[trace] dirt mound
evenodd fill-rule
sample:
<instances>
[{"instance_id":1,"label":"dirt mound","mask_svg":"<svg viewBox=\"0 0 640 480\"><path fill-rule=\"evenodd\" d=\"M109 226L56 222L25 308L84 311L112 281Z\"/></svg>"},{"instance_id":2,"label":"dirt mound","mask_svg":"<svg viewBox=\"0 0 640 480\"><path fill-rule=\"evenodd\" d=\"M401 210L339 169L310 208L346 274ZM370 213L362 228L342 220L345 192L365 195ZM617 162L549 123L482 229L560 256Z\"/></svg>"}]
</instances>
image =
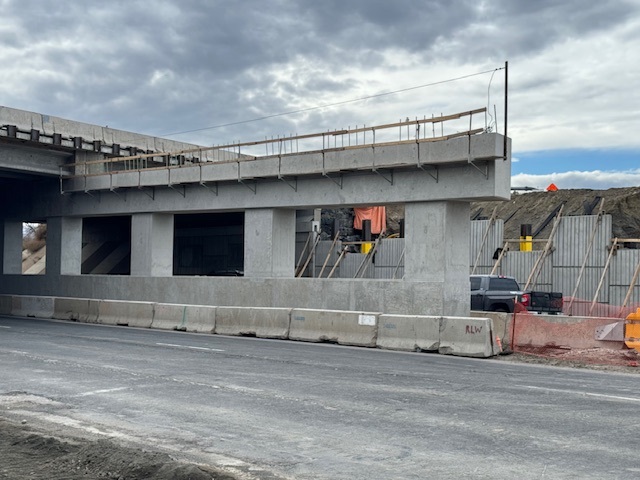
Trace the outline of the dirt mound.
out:
<instances>
[{"instance_id":1,"label":"dirt mound","mask_svg":"<svg viewBox=\"0 0 640 480\"><path fill-rule=\"evenodd\" d=\"M2 459L0 463L0 479L67 480L92 479L113 479L140 480L145 479L168 480L235 480L235 477L215 471L209 467L183 463L174 460L166 454L124 447L108 440L82 441L62 440L33 429L27 425L20 425L6 419L0 418L0 449Z\"/></svg>"},{"instance_id":2,"label":"dirt mound","mask_svg":"<svg viewBox=\"0 0 640 480\"><path fill-rule=\"evenodd\" d=\"M600 200L604 199L603 212L612 216L612 232L614 237L630 239L640 239L640 187L630 187L605 190L576 189L547 192L513 193L510 201L475 202L471 204L471 220L489 219L496 207L497 218L504 220L504 238L520 238L520 224L531 224L533 232L539 231L535 237L541 239L548 238L554 221L550 221L546 226L542 224L564 203L563 216L597 214ZM352 208L322 210L322 232L332 233L334 220L340 220L342 236L354 235ZM387 234L399 233L399 220L404 218L404 205L387 206Z\"/></svg>"},{"instance_id":3,"label":"dirt mound","mask_svg":"<svg viewBox=\"0 0 640 480\"><path fill-rule=\"evenodd\" d=\"M540 228L544 222L560 205L564 204L563 216L597 214L600 200L604 199L603 212L612 216L612 233L614 237L640 239L640 187L632 187L605 190L591 190L585 189L559 190L555 192L534 192L518 194L513 194L510 201L502 202L476 202L471 204L471 218L475 220L490 218L494 209L497 208L497 217L505 222L504 227L504 238L520 238L520 224L531 224L533 232ZM548 238L553 222L549 222L536 236L536 238Z\"/></svg>"}]
</instances>

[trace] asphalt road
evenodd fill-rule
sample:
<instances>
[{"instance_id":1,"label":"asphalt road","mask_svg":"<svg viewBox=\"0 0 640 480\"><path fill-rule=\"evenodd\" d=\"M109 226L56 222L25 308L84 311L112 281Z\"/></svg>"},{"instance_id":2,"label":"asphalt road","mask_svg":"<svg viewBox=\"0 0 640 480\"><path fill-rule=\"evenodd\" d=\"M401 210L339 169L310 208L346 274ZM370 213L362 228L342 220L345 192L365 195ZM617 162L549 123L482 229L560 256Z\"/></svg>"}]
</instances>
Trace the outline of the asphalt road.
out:
<instances>
[{"instance_id":1,"label":"asphalt road","mask_svg":"<svg viewBox=\"0 0 640 480\"><path fill-rule=\"evenodd\" d=\"M487 360L250 338L240 338L0 317L0 409L4 398L21 391L32 395L33 405L10 411L31 421L45 421L163 449L188 458L225 465L233 465L256 478L331 479L515 478L526 479L593 479L640 478L640 383L637 375L578 370Z\"/></svg>"}]
</instances>

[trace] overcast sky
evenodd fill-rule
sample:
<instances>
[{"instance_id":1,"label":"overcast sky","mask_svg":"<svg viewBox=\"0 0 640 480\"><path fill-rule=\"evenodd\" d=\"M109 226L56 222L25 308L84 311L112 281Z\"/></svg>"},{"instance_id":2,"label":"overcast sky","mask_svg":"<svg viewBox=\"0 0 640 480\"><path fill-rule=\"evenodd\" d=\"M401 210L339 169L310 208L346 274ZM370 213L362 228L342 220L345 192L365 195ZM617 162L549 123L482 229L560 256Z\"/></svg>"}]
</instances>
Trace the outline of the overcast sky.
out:
<instances>
[{"instance_id":1,"label":"overcast sky","mask_svg":"<svg viewBox=\"0 0 640 480\"><path fill-rule=\"evenodd\" d=\"M100 1L0 0L0 105L127 130L208 145L398 121L402 119L452 113L487 106L496 116L498 132L503 130L504 74L504 62L509 61L509 136L513 138L514 185L544 187L552 180L561 188L605 188L640 184L640 0L595 1L579 0L296 0L118 0ZM306 109L312 110L227 127L207 128ZM407 91L324 108L312 108L401 90Z\"/></svg>"}]
</instances>

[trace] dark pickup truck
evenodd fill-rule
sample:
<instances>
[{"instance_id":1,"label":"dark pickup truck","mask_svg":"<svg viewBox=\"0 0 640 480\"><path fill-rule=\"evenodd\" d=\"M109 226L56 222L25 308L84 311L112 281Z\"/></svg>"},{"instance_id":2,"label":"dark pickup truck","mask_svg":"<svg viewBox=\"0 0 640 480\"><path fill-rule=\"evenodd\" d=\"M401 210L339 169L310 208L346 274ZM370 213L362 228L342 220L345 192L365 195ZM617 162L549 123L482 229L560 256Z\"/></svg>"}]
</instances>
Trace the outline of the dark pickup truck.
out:
<instances>
[{"instance_id":1,"label":"dark pickup truck","mask_svg":"<svg viewBox=\"0 0 640 480\"><path fill-rule=\"evenodd\" d=\"M471 289L471 310L506 312L513 313L516 301L527 310L533 312L557 314L562 312L563 298L561 292L522 291L515 278L506 276L488 275L470 275Z\"/></svg>"}]
</instances>

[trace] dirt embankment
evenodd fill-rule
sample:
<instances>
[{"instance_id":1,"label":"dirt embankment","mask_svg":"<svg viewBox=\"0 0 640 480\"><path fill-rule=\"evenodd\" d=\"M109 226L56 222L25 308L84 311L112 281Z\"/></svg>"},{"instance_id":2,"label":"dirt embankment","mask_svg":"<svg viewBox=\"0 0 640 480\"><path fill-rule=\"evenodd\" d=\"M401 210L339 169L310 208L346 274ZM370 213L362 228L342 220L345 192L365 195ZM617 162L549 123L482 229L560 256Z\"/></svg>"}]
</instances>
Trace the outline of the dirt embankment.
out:
<instances>
[{"instance_id":1,"label":"dirt embankment","mask_svg":"<svg viewBox=\"0 0 640 480\"><path fill-rule=\"evenodd\" d=\"M604 199L603 212L612 216L612 232L614 237L640 239L640 187L631 187L605 190L574 189L545 192L513 193L510 201L476 202L471 204L471 220L489 219L495 207L497 218L504 221L504 238L520 238L520 224L531 224L534 232L560 205L564 204L563 216L588 215L597 213L600 201ZM353 227L353 211L349 208L322 211L322 232L332 233L334 220L339 220L341 225L341 235L346 236L354 235ZM404 205L389 205L387 209L387 234L398 233L400 219L404 218ZM548 238L553 223L552 221L535 236L541 239Z\"/></svg>"},{"instance_id":2,"label":"dirt embankment","mask_svg":"<svg viewBox=\"0 0 640 480\"><path fill-rule=\"evenodd\" d=\"M614 237L640 239L640 187L632 187L605 190L591 190L585 189L559 190L555 192L536 192L513 194L510 201L502 202L476 202L471 204L471 219L489 219L495 207L498 218L505 221L504 230L505 238L520 238L520 224L531 224L534 231L540 226L547 217L553 213L555 209L564 203L563 216L597 214L600 200L604 199L603 212L612 216L612 233ZM537 238L548 238L553 222L550 222L537 236Z\"/></svg>"}]
</instances>

